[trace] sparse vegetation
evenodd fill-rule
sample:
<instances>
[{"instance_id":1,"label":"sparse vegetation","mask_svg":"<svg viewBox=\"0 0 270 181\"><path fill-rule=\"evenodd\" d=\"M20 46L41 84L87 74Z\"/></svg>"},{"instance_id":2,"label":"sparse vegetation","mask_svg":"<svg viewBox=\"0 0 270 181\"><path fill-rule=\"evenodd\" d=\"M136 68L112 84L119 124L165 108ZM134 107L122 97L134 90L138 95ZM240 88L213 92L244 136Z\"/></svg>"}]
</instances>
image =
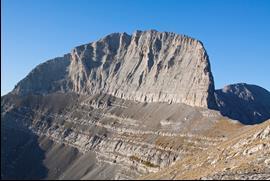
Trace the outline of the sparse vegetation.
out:
<instances>
[{"instance_id":1,"label":"sparse vegetation","mask_svg":"<svg viewBox=\"0 0 270 181\"><path fill-rule=\"evenodd\" d=\"M142 163L143 164L146 166L151 167L158 168L159 166L152 163L148 161L143 160L136 156L132 155L131 157L130 155L130 160Z\"/></svg>"}]
</instances>

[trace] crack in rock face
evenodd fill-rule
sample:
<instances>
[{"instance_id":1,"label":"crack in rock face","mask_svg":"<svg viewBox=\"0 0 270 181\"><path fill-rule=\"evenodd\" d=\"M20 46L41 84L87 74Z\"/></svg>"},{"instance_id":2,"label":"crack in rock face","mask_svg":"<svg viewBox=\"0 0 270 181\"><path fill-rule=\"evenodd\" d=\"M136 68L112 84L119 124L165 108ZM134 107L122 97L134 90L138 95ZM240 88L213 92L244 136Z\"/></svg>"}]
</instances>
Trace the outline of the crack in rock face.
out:
<instances>
[{"instance_id":1,"label":"crack in rock face","mask_svg":"<svg viewBox=\"0 0 270 181\"><path fill-rule=\"evenodd\" d=\"M182 35L166 32L160 32L153 30L147 31L137 31L131 35L124 33L113 33L95 42L79 46L73 49L71 53L44 63L35 68L26 78L20 81L13 92L20 95L26 95L31 93L44 94L57 91L93 95L99 93L106 93L122 99L139 101L140 102L153 102L184 103L188 105L209 108L216 108L214 93L214 82L210 67L209 58L201 42L192 38Z\"/></svg>"}]
</instances>

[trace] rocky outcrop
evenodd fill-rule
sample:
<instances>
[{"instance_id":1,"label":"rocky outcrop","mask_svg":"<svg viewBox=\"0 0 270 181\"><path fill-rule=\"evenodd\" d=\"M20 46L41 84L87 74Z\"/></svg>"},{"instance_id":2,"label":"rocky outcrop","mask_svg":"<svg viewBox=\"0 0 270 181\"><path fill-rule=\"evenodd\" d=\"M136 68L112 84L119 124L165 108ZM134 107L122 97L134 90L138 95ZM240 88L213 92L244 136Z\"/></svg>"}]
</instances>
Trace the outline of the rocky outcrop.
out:
<instances>
[{"instance_id":1,"label":"rocky outcrop","mask_svg":"<svg viewBox=\"0 0 270 181\"><path fill-rule=\"evenodd\" d=\"M195 180L199 179L204 180L254 180L266 180L270 178L270 144L269 140L270 136L270 119L261 124L252 126L246 126L236 132L235 134L231 135L231 138L207 149L206 151L200 153L196 153L176 162L175 164L156 173L150 174L140 179L166 180L170 179L179 180L189 180L187 179Z\"/></svg>"},{"instance_id":2,"label":"rocky outcrop","mask_svg":"<svg viewBox=\"0 0 270 181\"><path fill-rule=\"evenodd\" d=\"M214 82L210 67L208 56L201 42L189 37L172 33L151 30L147 31L137 31L131 35L124 33L113 33L95 42L80 46L73 49L71 53L59 58L47 62L37 67L24 79L15 88L14 93L18 94L39 93L44 94L57 91L65 92L72 91L81 94L93 95L99 93L106 93L123 99L132 100L143 102L153 102L184 103L193 106L214 108L216 105L214 95Z\"/></svg>"},{"instance_id":3,"label":"rocky outcrop","mask_svg":"<svg viewBox=\"0 0 270 181\"><path fill-rule=\"evenodd\" d=\"M39 65L35 68L23 79L17 84L12 92L14 94L24 96L24 95L35 94L47 94L55 92L65 92L69 90L68 71L67 67L68 68L70 64L70 58L71 58L70 54L67 54L62 57L58 57L54 59L46 61L46 62Z\"/></svg>"},{"instance_id":4,"label":"rocky outcrop","mask_svg":"<svg viewBox=\"0 0 270 181\"><path fill-rule=\"evenodd\" d=\"M238 120L245 124L255 124L260 123L270 118L270 92L258 86L241 83L242 84L235 84L227 86L222 89L216 91L215 94L218 106L220 111L222 115L227 116L232 119Z\"/></svg>"},{"instance_id":5,"label":"rocky outcrop","mask_svg":"<svg viewBox=\"0 0 270 181\"><path fill-rule=\"evenodd\" d=\"M121 99L107 95L85 96L72 93L53 93L44 95L38 95L18 96L10 94L1 99L1 125L3 129L3 138L5 142L1 150L8 159L1 171L4 178L37 178L30 174L26 176L18 173L23 173L22 165L28 165L28 170L33 170L37 174L34 167L46 163L40 179L59 179L63 178L86 179L132 179L151 172L155 172L172 164L176 161L195 151L202 151L226 138L227 131L216 129L217 134L213 131L214 135L206 135L212 131L213 125L218 124L217 120L223 118L217 112L202 108L188 106L184 104L150 103L142 103ZM10 150L18 152L31 153L32 146L27 146L28 137L19 139L15 136L25 132L36 137L35 148L43 151L38 155L31 155L37 160L38 164L29 165L29 155L17 162L17 156L15 157ZM54 144L57 148L42 145L43 138ZM63 167L63 160L71 163ZM91 158L84 159L91 153ZM13 145L15 140L19 143ZM235 125L232 123L231 129ZM109 174L107 170L112 170ZM62 156L63 151L66 155Z\"/></svg>"}]
</instances>

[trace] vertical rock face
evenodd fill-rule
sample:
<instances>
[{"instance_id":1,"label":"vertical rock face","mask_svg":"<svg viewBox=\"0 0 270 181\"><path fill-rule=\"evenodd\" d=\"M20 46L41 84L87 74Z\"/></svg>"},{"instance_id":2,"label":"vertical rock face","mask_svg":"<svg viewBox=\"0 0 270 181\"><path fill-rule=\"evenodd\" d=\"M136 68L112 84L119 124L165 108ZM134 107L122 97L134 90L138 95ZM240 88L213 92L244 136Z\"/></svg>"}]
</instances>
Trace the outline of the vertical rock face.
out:
<instances>
[{"instance_id":1,"label":"vertical rock face","mask_svg":"<svg viewBox=\"0 0 270 181\"><path fill-rule=\"evenodd\" d=\"M36 92L42 92L44 93L57 90L66 91L72 91L81 94L87 94L106 93L124 99L133 100L141 102L156 102L183 103L194 106L213 108L216 106L214 95L214 83L210 68L208 56L201 42L191 38L173 33L163 32L158 32L154 30L147 31L137 31L131 35L124 33L114 33L109 35L98 41L74 48L71 53L49 65L42 65L36 69L25 79L19 83L15 90L17 93ZM33 85L33 82L45 82L44 87ZM59 67L54 64L63 65Z\"/></svg>"}]
</instances>

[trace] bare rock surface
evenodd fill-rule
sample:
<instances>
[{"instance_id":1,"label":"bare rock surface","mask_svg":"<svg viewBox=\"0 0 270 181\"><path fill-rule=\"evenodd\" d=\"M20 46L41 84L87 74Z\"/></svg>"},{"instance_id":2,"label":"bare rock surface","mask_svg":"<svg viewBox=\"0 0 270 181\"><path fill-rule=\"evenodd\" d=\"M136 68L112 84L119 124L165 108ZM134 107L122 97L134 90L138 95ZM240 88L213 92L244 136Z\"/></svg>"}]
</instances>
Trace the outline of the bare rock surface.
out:
<instances>
[{"instance_id":1,"label":"bare rock surface","mask_svg":"<svg viewBox=\"0 0 270 181\"><path fill-rule=\"evenodd\" d=\"M71 91L81 94L90 94L105 93L115 96L119 98L144 102L157 102L184 103L192 106L216 108L214 93L214 82L210 67L209 58L201 42L192 38L182 35L166 32L160 32L153 30L147 31L137 31L130 35L123 33L113 33L95 42L79 46L73 49L71 53L44 63L35 68L31 73L16 86L14 93L21 95L32 93L46 94L51 92L60 91L64 92Z\"/></svg>"},{"instance_id":2,"label":"bare rock surface","mask_svg":"<svg viewBox=\"0 0 270 181\"><path fill-rule=\"evenodd\" d=\"M208 147L215 145L222 140L226 139L232 130L236 129L242 125L225 120L230 126L230 132L220 125L220 120L224 118L217 112L203 108L189 106L184 104L152 103L141 103L117 98L110 95L83 96L72 93L53 93L44 95L30 95L21 97L10 94L2 99L2 120L3 133L2 137L4 141L2 158L7 157L2 172L4 178L20 178L67 179L71 178L82 179L133 179L145 174L158 171L172 164L190 154L199 150L203 151ZM40 155L32 155L42 167L44 172L37 175L12 175L16 173L23 173L23 165L29 163L29 154L20 158L18 163L16 158L9 154L15 149L17 154L21 152L30 153L31 148L26 141L18 141L18 145L12 143L16 140L16 135L22 132L28 132L36 137L35 148L41 151ZM29 165L28 169L36 173L34 165ZM66 167L60 164L65 162Z\"/></svg>"},{"instance_id":3,"label":"bare rock surface","mask_svg":"<svg viewBox=\"0 0 270 181\"><path fill-rule=\"evenodd\" d=\"M220 90L216 90L215 94L218 106L220 111L222 115L227 116L232 119L238 120L244 124L255 124L260 123L270 118L270 92L258 86L247 84L242 83L238 84L229 85Z\"/></svg>"},{"instance_id":4,"label":"bare rock surface","mask_svg":"<svg viewBox=\"0 0 270 181\"><path fill-rule=\"evenodd\" d=\"M269 130L270 126L270 120L269 120L259 125L253 126L246 126L239 130L228 139L220 143L213 147L210 147L204 152L194 154L176 162L175 164L156 173L148 174L150 175L141 178L145 179L191 179L214 180L216 179L221 180L235 179L240 180L270 180L270 162L269 158L270 154Z\"/></svg>"}]
</instances>

